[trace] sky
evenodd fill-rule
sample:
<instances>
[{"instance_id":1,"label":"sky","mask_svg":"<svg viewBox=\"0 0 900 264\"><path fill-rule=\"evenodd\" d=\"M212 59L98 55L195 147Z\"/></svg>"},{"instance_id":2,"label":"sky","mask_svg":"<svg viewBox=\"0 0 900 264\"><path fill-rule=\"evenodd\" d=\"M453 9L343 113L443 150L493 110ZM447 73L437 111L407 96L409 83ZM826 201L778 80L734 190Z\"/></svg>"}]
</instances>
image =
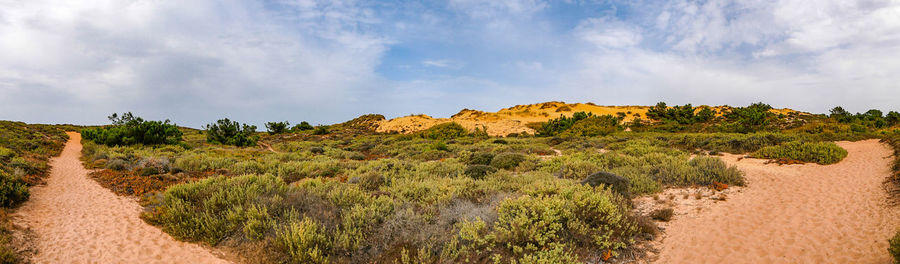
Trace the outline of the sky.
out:
<instances>
[{"instance_id":1,"label":"sky","mask_svg":"<svg viewBox=\"0 0 900 264\"><path fill-rule=\"evenodd\" d=\"M151 120L169 119L182 126L199 127L224 117L260 126L266 121L309 121L315 125L342 122L363 114L378 113L390 118L419 113L446 118L464 108L494 111L515 105L549 101L590 102L602 105L702 104L743 106L757 101L821 114L838 105L856 113L871 109L900 110L900 1L876 0L846 1L816 0L730 1L450 0L446 1L192 0L92 0L88 1L0 0L0 119L40 123L106 124L109 113L129 111Z\"/></svg>"}]
</instances>

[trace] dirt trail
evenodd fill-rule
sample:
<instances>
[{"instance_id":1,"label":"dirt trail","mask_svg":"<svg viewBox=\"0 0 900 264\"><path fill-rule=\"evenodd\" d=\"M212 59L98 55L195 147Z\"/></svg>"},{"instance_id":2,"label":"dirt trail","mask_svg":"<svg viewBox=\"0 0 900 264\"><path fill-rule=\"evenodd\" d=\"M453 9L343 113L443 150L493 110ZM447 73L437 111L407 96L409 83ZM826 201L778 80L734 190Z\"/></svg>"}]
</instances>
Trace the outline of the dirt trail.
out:
<instances>
[{"instance_id":1,"label":"dirt trail","mask_svg":"<svg viewBox=\"0 0 900 264\"><path fill-rule=\"evenodd\" d=\"M118 196L87 177L89 171L84 168L79 160L81 149L80 134L68 133L70 137L60 157L53 158L50 163L52 170L46 186L33 187L31 198L16 213L15 218L17 222L34 231L37 240L35 245L37 252L33 259L34 263L227 263L200 246L177 241L157 228L147 224L138 217L142 209L134 199Z\"/></svg>"},{"instance_id":2,"label":"dirt trail","mask_svg":"<svg viewBox=\"0 0 900 264\"><path fill-rule=\"evenodd\" d=\"M756 159L737 160L738 156L730 155L723 158L747 173L748 187L706 211L677 216L668 226L657 263L892 263L891 258L887 252L887 241L900 226L900 208L888 206L883 184L890 172L890 150L876 140L856 142L838 142L850 154L841 163L825 166L813 164L780 166Z\"/></svg>"}]
</instances>

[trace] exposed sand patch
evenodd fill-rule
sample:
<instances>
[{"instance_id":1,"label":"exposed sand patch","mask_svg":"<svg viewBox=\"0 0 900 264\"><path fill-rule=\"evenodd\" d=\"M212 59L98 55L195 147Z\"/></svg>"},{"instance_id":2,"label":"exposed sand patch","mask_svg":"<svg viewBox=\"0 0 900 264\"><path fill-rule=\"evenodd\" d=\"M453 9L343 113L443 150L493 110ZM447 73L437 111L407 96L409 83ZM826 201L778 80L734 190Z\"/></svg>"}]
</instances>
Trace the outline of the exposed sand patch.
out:
<instances>
[{"instance_id":1,"label":"exposed sand patch","mask_svg":"<svg viewBox=\"0 0 900 264\"><path fill-rule=\"evenodd\" d=\"M890 150L875 139L857 142L837 142L840 146L848 150L849 156L839 163L826 166L813 164L789 165L764 164L766 160L746 159L737 162L738 155L727 155L722 159L747 173L748 186L729 194L726 201L707 206L696 212L677 212L674 220L667 224L657 263L891 263L892 259L887 252L887 241L900 226L900 208L889 206L882 183L890 173Z\"/></svg>"},{"instance_id":2,"label":"exposed sand patch","mask_svg":"<svg viewBox=\"0 0 900 264\"><path fill-rule=\"evenodd\" d=\"M578 103L568 104L564 102L547 102L538 104L520 105L502 109L496 112L492 112L464 109L449 118L436 118L426 115L413 115L380 121L377 128L377 132L390 132L409 133L424 130L438 124L455 121L470 131L476 128L485 128L488 134L494 136L505 136L511 133L519 133L523 132L534 133L534 129L527 127L526 124L534 122L543 122L562 116L571 116L577 112L588 112L597 115L611 115L615 116L619 113L625 114L623 120L627 122L639 117L647 121L646 114L650 106L602 106L589 103ZM778 114L801 113L790 109L773 109L769 111ZM729 107L717 106L711 108L721 115L722 111Z\"/></svg>"},{"instance_id":3,"label":"exposed sand patch","mask_svg":"<svg viewBox=\"0 0 900 264\"><path fill-rule=\"evenodd\" d=\"M60 157L53 158L50 163L52 170L46 186L33 187L31 198L15 213L14 218L17 223L33 231L37 240L35 245L37 252L33 259L34 263L227 263L200 246L175 240L157 228L147 224L138 217L142 209L134 199L118 196L87 177L89 171L83 167L78 158L81 154L80 133L67 133L70 137Z\"/></svg>"}]
</instances>

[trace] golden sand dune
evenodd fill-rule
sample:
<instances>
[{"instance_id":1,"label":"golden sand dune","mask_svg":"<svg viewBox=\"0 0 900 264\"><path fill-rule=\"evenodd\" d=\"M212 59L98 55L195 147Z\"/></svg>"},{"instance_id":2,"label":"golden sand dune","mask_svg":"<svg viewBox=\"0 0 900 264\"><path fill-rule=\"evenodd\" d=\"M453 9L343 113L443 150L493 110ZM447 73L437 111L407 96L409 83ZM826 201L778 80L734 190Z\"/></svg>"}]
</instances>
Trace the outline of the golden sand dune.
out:
<instances>
[{"instance_id":1,"label":"golden sand dune","mask_svg":"<svg viewBox=\"0 0 900 264\"><path fill-rule=\"evenodd\" d=\"M543 122L562 116L571 116L577 112L588 112L598 115L625 115L624 121L630 121L636 118L642 118L646 120L645 116L650 106L602 106L591 103L580 103L568 104L564 102L548 102L528 105L519 105L502 109L496 112L487 112L475 110L465 109L449 118L434 118L427 115L414 115L381 121L377 130L379 132L390 132L409 133L423 130L435 125L448 122L456 122L468 129L483 128L492 136L503 136L513 133L519 133L523 132L534 133L534 129L527 127L526 124L536 122ZM798 112L790 109L772 109L773 113L785 113ZM719 114L728 107L712 107Z\"/></svg>"}]
</instances>

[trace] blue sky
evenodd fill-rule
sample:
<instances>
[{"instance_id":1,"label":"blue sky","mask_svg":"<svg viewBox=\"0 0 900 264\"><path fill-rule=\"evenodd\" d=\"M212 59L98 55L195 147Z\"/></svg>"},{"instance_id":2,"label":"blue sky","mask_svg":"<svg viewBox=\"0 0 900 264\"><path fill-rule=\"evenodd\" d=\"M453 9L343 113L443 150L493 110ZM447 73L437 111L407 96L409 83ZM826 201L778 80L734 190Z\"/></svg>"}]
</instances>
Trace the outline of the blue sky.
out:
<instances>
[{"instance_id":1,"label":"blue sky","mask_svg":"<svg viewBox=\"0 0 900 264\"><path fill-rule=\"evenodd\" d=\"M48 123L102 124L109 113L128 111L153 119L171 119L179 124L197 127L223 117L259 125L267 121L280 120L336 123L367 113L380 113L390 117L422 113L445 118L464 108L494 111L507 106L557 100L614 105L651 105L657 102L744 105L757 101L814 112L824 112L838 104L858 113L869 109L900 110L900 9L898 1L781 0L777 1L552 1L528 0L364 1L274 0L270 1L204 0L180 1L113 0L69 1L0 1L0 119Z\"/></svg>"}]
</instances>

